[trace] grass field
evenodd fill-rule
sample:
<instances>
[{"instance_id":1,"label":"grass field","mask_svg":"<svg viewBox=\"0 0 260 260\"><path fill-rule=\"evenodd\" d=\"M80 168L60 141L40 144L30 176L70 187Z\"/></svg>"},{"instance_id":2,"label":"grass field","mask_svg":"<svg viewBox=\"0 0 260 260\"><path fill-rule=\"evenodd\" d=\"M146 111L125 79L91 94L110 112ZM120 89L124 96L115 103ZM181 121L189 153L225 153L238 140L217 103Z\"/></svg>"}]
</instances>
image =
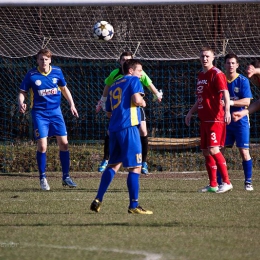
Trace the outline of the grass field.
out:
<instances>
[{"instance_id":1,"label":"grass field","mask_svg":"<svg viewBox=\"0 0 260 260\"><path fill-rule=\"evenodd\" d=\"M140 195L139 202L143 207L154 211L154 215L131 215L127 213L128 201L128 194L126 186L126 173L117 174L106 195L100 213L95 213L89 210L90 204L94 198L99 184L100 174L96 173L72 173L73 179L78 185L77 189L62 188L59 173L48 174L48 180L52 191L44 192L39 189L39 182L37 174L0 174L0 199L1 203L0 226L0 259L6 260L25 259L36 260L40 259L101 260L105 259L118 260L167 260L172 259L185 260L194 260L203 259L220 260L260 259L260 183L259 172L254 171L254 192L244 192L242 171L229 173L234 187L232 192L221 194L201 194L196 191L207 184L207 177L205 172L193 173L157 173L147 176L141 176L140 183Z\"/></svg>"}]
</instances>

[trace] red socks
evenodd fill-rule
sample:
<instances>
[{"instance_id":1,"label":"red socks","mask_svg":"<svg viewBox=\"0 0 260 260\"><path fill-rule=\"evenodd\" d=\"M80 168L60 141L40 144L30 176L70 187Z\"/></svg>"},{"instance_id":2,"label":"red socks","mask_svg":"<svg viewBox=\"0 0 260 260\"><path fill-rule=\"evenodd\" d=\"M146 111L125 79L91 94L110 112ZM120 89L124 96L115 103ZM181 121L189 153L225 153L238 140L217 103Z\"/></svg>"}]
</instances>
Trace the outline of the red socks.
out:
<instances>
[{"instance_id":1,"label":"red socks","mask_svg":"<svg viewBox=\"0 0 260 260\"><path fill-rule=\"evenodd\" d=\"M205 158L206 162L205 162L210 182L210 186L213 187L214 187L218 186L217 182L216 171L217 173L217 168L216 163L213 157L211 155L209 156L205 156Z\"/></svg>"},{"instance_id":2,"label":"red socks","mask_svg":"<svg viewBox=\"0 0 260 260\"><path fill-rule=\"evenodd\" d=\"M222 153L220 152L211 156L214 158L214 159L216 163L218 169L221 175L223 182L228 183L226 184L230 184L230 182L229 177L227 169L226 161Z\"/></svg>"}]
</instances>

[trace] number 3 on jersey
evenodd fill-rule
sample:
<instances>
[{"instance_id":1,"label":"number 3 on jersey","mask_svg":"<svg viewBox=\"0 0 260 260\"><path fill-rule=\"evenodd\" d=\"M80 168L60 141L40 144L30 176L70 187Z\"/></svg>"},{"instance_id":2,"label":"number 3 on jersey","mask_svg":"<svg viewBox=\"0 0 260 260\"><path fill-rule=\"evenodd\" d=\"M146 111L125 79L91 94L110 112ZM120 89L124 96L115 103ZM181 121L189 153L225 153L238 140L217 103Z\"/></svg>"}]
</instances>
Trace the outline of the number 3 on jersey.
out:
<instances>
[{"instance_id":1,"label":"number 3 on jersey","mask_svg":"<svg viewBox=\"0 0 260 260\"><path fill-rule=\"evenodd\" d=\"M216 133L214 132L212 132L211 135L211 141L212 139L214 143L217 143L216 137Z\"/></svg>"}]
</instances>

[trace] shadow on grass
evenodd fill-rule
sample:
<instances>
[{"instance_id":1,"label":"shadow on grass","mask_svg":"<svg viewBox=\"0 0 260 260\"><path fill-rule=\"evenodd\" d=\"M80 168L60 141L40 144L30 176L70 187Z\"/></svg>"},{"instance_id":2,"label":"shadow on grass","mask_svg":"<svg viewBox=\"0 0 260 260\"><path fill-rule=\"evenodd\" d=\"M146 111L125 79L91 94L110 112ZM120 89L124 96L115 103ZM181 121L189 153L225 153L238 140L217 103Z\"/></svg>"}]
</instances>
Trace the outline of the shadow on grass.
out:
<instances>
[{"instance_id":1,"label":"shadow on grass","mask_svg":"<svg viewBox=\"0 0 260 260\"><path fill-rule=\"evenodd\" d=\"M73 227L89 227L94 226L94 227L98 226L102 227L119 226L140 227L174 227L183 226L183 223L175 222L161 223L131 223L125 222L119 223L99 223L79 224L55 224L45 223L25 224L0 224L0 227L35 227L54 226Z\"/></svg>"}]
</instances>

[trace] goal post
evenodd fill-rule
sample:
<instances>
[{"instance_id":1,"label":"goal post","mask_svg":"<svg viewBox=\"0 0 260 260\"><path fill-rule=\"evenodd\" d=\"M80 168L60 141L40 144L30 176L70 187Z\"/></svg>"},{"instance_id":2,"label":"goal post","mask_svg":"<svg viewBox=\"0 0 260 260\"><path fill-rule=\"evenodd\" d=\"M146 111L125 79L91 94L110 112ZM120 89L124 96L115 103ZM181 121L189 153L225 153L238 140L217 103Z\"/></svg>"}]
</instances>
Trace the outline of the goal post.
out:
<instances>
[{"instance_id":1,"label":"goal post","mask_svg":"<svg viewBox=\"0 0 260 260\"><path fill-rule=\"evenodd\" d=\"M120 6L127 5L160 5L181 4L221 4L244 3L253 3L260 2L259 0L165 0L161 1L157 0L76 0L72 2L71 0L1 0L0 6L53 6L57 5L62 6L78 6L95 5L102 6L109 5L107 6L120 5Z\"/></svg>"}]
</instances>

